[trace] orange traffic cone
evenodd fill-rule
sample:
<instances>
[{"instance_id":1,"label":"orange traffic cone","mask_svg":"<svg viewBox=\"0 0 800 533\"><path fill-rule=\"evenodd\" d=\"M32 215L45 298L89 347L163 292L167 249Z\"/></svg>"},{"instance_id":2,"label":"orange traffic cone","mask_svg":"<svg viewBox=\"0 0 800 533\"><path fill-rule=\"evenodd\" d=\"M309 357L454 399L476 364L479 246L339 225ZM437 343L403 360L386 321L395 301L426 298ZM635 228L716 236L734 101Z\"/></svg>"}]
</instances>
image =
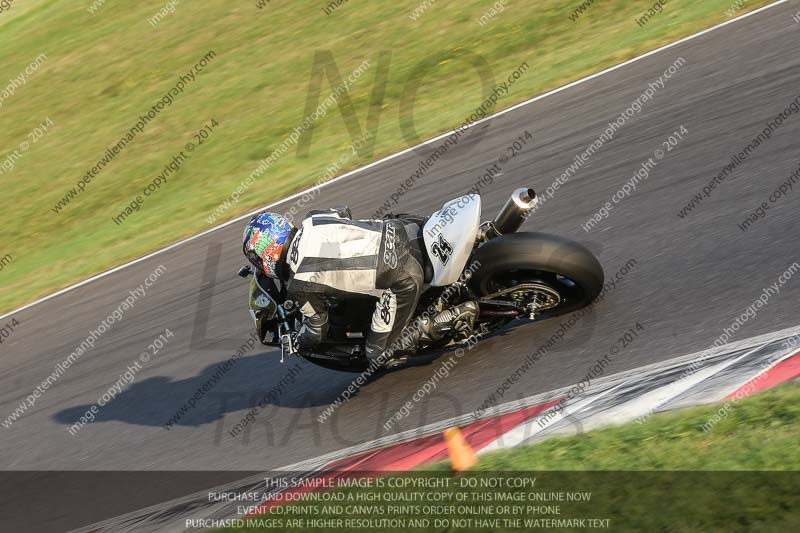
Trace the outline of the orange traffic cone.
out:
<instances>
[{"instance_id":1,"label":"orange traffic cone","mask_svg":"<svg viewBox=\"0 0 800 533\"><path fill-rule=\"evenodd\" d=\"M453 470L460 471L470 468L477 463L477 458L474 452L465 439L460 431L457 427L453 427L444 431L444 438L447 444Z\"/></svg>"}]
</instances>

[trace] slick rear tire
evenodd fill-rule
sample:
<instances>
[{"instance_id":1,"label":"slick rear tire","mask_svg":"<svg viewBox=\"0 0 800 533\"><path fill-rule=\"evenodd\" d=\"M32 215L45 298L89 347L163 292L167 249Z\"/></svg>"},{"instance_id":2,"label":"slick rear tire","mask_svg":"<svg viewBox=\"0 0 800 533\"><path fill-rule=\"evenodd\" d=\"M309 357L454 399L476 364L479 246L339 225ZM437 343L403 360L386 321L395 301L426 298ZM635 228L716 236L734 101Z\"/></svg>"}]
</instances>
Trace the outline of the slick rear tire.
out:
<instances>
[{"instance_id":1,"label":"slick rear tire","mask_svg":"<svg viewBox=\"0 0 800 533\"><path fill-rule=\"evenodd\" d=\"M531 232L524 232L500 236L484 244L473 253L470 263L478 262L469 282L472 289L482 297L523 283L543 283L559 293L561 300L558 305L541 313L539 319L561 315L589 305L602 290L604 279L602 266L590 251L576 242L554 235Z\"/></svg>"}]
</instances>

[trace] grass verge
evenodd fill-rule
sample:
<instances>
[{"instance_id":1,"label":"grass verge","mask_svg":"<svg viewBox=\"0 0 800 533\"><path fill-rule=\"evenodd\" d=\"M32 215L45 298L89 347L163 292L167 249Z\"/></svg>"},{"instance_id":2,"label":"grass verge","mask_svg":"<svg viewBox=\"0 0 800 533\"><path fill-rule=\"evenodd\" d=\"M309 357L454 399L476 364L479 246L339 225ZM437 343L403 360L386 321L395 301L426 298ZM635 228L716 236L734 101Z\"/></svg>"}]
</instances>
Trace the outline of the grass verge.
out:
<instances>
[{"instance_id":1,"label":"grass verge","mask_svg":"<svg viewBox=\"0 0 800 533\"><path fill-rule=\"evenodd\" d=\"M703 428L724 405L704 406L671 413L656 414L643 422L608 428L568 438L552 439L533 446L501 451L484 456L476 469L486 471L509 470L604 470L608 471L683 470L711 471L800 470L800 385L791 385L770 390L732 404L720 422L712 425L707 432Z\"/></svg>"},{"instance_id":2,"label":"grass verge","mask_svg":"<svg viewBox=\"0 0 800 533\"><path fill-rule=\"evenodd\" d=\"M39 58L37 68L4 94L0 114L0 157L5 204L0 214L0 257L12 257L0 270L0 313L315 183L331 168L338 174L460 124L481 102L482 80L458 57L466 51L479 59L499 83L523 63L529 68L498 100L494 111L730 18L731 0L672 0L642 27L636 21L653 1L603 0L573 20L571 16L578 3L549 0L533 2L506 1L501 12L480 0L465 0L456 6L407 0L392 2L348 2L327 13L319 2L278 0L232 4L224 0L172 3L174 10L156 19L164 0L132 2L76 2L69 0L28 0L0 13L1 90ZM348 92L353 111L346 123L336 105L317 121L306 156L298 157L295 145L268 167L228 207L213 213L304 120L312 63L316 51L328 51L343 79L362 65L367 66ZM61 210L52 209L157 102L211 50L216 56L168 105ZM367 116L382 50L387 82L371 146L351 156L352 136L367 130ZM220 123L154 194L145 198L142 192L212 119ZM413 134L400 128L401 102L408 87L417 87ZM113 221L140 195L143 200L120 225ZM735 15L768 4L768 0L748 1ZM323 101L331 89L325 79L320 96Z\"/></svg>"}]
</instances>

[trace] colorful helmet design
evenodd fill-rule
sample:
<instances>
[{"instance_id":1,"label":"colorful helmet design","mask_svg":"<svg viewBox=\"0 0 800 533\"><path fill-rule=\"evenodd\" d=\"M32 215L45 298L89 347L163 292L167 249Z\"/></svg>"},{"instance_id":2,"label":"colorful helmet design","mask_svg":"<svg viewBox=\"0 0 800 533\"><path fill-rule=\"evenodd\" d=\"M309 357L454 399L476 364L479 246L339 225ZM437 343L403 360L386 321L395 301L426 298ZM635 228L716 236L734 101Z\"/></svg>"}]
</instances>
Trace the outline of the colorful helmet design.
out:
<instances>
[{"instance_id":1,"label":"colorful helmet design","mask_svg":"<svg viewBox=\"0 0 800 533\"><path fill-rule=\"evenodd\" d=\"M254 267L270 277L278 278L278 264L281 258L283 249L294 227L284 216L275 213L265 212L253 217L245 228L243 236L243 253Z\"/></svg>"}]
</instances>

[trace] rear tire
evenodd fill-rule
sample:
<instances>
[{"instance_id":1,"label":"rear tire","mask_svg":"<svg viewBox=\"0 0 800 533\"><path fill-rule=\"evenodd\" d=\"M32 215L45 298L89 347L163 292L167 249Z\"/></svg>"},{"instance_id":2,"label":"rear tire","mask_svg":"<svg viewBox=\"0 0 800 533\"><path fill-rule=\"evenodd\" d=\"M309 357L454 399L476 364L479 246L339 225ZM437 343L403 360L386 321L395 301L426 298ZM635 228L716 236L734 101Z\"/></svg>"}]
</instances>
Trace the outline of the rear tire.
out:
<instances>
[{"instance_id":1,"label":"rear tire","mask_svg":"<svg viewBox=\"0 0 800 533\"><path fill-rule=\"evenodd\" d=\"M531 232L524 232L500 236L487 242L473 253L471 262L478 261L480 266L474 271L469 283L473 290L481 296L486 296L501 289L513 287L517 284L534 282L546 285L559 293L561 300L557 305L538 314L537 319L547 318L564 314L589 305L598 295L603 288L604 276L602 266L590 251L576 242L554 235Z\"/></svg>"}]
</instances>

